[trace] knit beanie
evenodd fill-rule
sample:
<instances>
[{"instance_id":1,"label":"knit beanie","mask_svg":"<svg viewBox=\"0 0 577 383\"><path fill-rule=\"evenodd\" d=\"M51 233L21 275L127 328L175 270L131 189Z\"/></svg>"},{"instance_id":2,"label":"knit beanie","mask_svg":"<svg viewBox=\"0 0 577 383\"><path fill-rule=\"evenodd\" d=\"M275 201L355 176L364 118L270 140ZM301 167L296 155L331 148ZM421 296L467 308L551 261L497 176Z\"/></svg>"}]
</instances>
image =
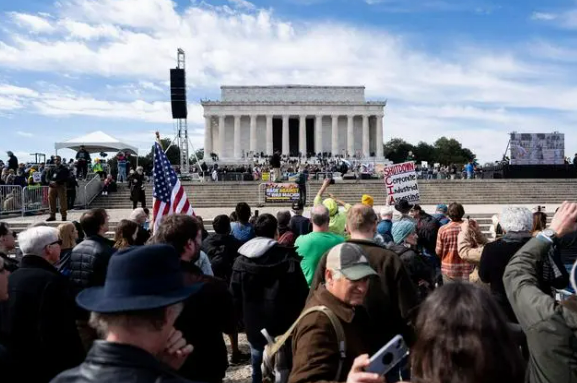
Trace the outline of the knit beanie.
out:
<instances>
[{"instance_id":1,"label":"knit beanie","mask_svg":"<svg viewBox=\"0 0 577 383\"><path fill-rule=\"evenodd\" d=\"M408 236L416 231L416 226L412 221L405 220L394 223L392 229L392 233L393 239L396 244L401 244Z\"/></svg>"},{"instance_id":2,"label":"knit beanie","mask_svg":"<svg viewBox=\"0 0 577 383\"><path fill-rule=\"evenodd\" d=\"M370 195L364 194L363 196L362 194L361 202L362 204L371 207L373 207L374 203L374 199Z\"/></svg>"}]
</instances>

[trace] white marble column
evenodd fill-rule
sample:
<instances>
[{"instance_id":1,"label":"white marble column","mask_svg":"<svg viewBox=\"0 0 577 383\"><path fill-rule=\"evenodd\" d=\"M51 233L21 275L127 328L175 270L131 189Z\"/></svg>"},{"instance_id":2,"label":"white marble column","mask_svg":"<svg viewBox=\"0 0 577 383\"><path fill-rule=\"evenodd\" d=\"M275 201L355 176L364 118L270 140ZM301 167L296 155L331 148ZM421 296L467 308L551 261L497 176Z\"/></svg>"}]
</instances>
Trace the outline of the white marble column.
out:
<instances>
[{"instance_id":1,"label":"white marble column","mask_svg":"<svg viewBox=\"0 0 577 383\"><path fill-rule=\"evenodd\" d=\"M257 143L257 115L250 115L250 143L249 150L253 155L256 153Z\"/></svg>"},{"instance_id":2,"label":"white marble column","mask_svg":"<svg viewBox=\"0 0 577 383\"><path fill-rule=\"evenodd\" d=\"M284 115L283 117L282 115L282 154L284 155L288 155L290 151L289 130L289 117L288 115Z\"/></svg>"},{"instance_id":3,"label":"white marble column","mask_svg":"<svg viewBox=\"0 0 577 383\"><path fill-rule=\"evenodd\" d=\"M307 153L306 132L306 115L302 115L300 116L299 127L299 150L301 153L301 155L306 157Z\"/></svg>"},{"instance_id":4,"label":"white marble column","mask_svg":"<svg viewBox=\"0 0 577 383\"><path fill-rule=\"evenodd\" d=\"M331 133L332 139L331 152L333 157L334 157L339 154L338 141L338 115L332 115L332 128Z\"/></svg>"},{"instance_id":5,"label":"white marble column","mask_svg":"<svg viewBox=\"0 0 577 383\"><path fill-rule=\"evenodd\" d=\"M210 153L214 152L213 151L212 128L212 116L205 116L205 126L204 147L204 158L206 159L210 157Z\"/></svg>"},{"instance_id":6,"label":"white marble column","mask_svg":"<svg viewBox=\"0 0 577 383\"><path fill-rule=\"evenodd\" d=\"M273 145L273 116L267 114L266 119L266 155L272 155L274 150Z\"/></svg>"},{"instance_id":7,"label":"white marble column","mask_svg":"<svg viewBox=\"0 0 577 383\"><path fill-rule=\"evenodd\" d=\"M322 146L323 138L323 131L322 122L323 116L321 115L317 115L315 121L315 152L318 153L322 153L323 151L323 144Z\"/></svg>"},{"instance_id":8,"label":"white marble column","mask_svg":"<svg viewBox=\"0 0 577 383\"><path fill-rule=\"evenodd\" d=\"M219 149L218 155L221 159L226 157L225 154L225 143L226 145L225 136L225 116L220 114L219 119L219 144L218 151Z\"/></svg>"},{"instance_id":9,"label":"white marble column","mask_svg":"<svg viewBox=\"0 0 577 383\"><path fill-rule=\"evenodd\" d=\"M239 115L235 115L234 118L234 151L233 149L235 159L240 159L242 155L241 140L241 116Z\"/></svg>"},{"instance_id":10,"label":"white marble column","mask_svg":"<svg viewBox=\"0 0 577 383\"><path fill-rule=\"evenodd\" d=\"M347 148L348 156L354 156L355 149L354 142L354 117L353 115L349 115L348 117L347 115Z\"/></svg>"},{"instance_id":11,"label":"white marble column","mask_svg":"<svg viewBox=\"0 0 577 383\"><path fill-rule=\"evenodd\" d=\"M362 127L363 128L362 135L363 133L362 140L362 147L363 157L367 158L370 157L370 149L369 128L369 122L368 115L364 115L362 116L363 120Z\"/></svg>"},{"instance_id":12,"label":"white marble column","mask_svg":"<svg viewBox=\"0 0 577 383\"><path fill-rule=\"evenodd\" d=\"M383 115L376 115L376 145L377 143L376 152L376 156L380 158L384 157L383 148Z\"/></svg>"}]
</instances>

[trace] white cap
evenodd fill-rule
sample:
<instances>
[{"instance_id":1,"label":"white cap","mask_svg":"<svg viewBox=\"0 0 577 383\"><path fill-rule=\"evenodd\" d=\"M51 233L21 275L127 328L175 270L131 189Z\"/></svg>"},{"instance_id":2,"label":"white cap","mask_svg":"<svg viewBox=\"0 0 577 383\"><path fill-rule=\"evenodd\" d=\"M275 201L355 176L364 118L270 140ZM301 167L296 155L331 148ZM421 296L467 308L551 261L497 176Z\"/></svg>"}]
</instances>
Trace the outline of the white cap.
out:
<instances>
[{"instance_id":1,"label":"white cap","mask_svg":"<svg viewBox=\"0 0 577 383\"><path fill-rule=\"evenodd\" d=\"M41 256L45 247L58 241L59 239L58 234L58 230L55 228L43 226L39 226L28 229L18 235L19 246L24 255L34 255Z\"/></svg>"}]
</instances>

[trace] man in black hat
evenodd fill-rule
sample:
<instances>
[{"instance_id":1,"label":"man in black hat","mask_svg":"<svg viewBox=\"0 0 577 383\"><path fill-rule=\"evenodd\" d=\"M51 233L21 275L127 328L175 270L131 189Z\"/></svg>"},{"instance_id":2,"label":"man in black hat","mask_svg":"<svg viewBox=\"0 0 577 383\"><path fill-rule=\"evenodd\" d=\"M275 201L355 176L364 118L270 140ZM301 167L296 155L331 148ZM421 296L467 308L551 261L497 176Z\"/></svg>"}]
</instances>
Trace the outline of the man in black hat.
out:
<instances>
[{"instance_id":1,"label":"man in black hat","mask_svg":"<svg viewBox=\"0 0 577 383\"><path fill-rule=\"evenodd\" d=\"M401 213L401 217L398 221L409 221L416 224L416 220L409 214L413 208L415 206L411 204L405 199L401 199L396 201L395 205L395 209L400 213Z\"/></svg>"},{"instance_id":2,"label":"man in black hat","mask_svg":"<svg viewBox=\"0 0 577 383\"><path fill-rule=\"evenodd\" d=\"M185 285L179 262L179 256L174 247L167 245L150 245L139 247L133 247L119 252L111 258L105 283L103 287L93 287L82 291L76 298L77 305L91 312L90 324L101 334L103 340L95 341L85 360L80 366L62 373L54 379L51 383L92 382L165 382L184 383L188 381L178 376L177 372L193 349L175 328L174 324L182 309L182 302L197 291L201 285Z\"/></svg>"},{"instance_id":3,"label":"man in black hat","mask_svg":"<svg viewBox=\"0 0 577 383\"><path fill-rule=\"evenodd\" d=\"M291 218L289 225L289 229L293 232L296 240L299 236L309 234L311 231L311 224L310 220L302 215L304 210L304 206L302 202L297 201L292 204L292 210L294 214Z\"/></svg>"}]
</instances>

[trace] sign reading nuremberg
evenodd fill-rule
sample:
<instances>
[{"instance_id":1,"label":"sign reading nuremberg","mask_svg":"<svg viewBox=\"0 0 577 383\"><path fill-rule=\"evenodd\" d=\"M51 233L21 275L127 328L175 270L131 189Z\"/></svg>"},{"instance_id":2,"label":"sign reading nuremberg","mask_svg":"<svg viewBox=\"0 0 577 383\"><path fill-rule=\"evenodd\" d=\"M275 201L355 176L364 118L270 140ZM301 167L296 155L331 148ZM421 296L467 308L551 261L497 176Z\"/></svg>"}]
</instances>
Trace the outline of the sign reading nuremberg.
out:
<instances>
[{"instance_id":1,"label":"sign reading nuremberg","mask_svg":"<svg viewBox=\"0 0 577 383\"><path fill-rule=\"evenodd\" d=\"M291 202L291 203L299 200L299 194L298 185L290 183L267 183L265 186L265 203Z\"/></svg>"},{"instance_id":2,"label":"sign reading nuremberg","mask_svg":"<svg viewBox=\"0 0 577 383\"><path fill-rule=\"evenodd\" d=\"M414 162L405 162L405 163L390 165L385 167L384 172L384 178L387 195L387 205L394 205L399 200L404 199L411 203L415 203L419 202L420 198L416 171Z\"/></svg>"}]
</instances>

